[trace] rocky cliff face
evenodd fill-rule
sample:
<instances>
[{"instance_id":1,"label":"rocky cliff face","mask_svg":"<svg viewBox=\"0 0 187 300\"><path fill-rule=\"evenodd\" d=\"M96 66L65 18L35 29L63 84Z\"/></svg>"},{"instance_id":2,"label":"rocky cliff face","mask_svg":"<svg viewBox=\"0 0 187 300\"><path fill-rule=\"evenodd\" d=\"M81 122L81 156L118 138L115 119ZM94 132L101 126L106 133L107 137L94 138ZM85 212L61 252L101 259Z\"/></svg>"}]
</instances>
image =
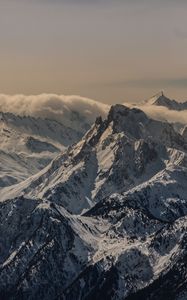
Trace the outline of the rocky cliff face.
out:
<instances>
[{"instance_id":1,"label":"rocky cliff face","mask_svg":"<svg viewBox=\"0 0 187 300\"><path fill-rule=\"evenodd\" d=\"M171 125L150 119L139 109L130 109L121 105L112 107L106 120L99 118L79 143L70 147L56 158L44 170L18 185L2 189L0 193L1 204L0 215L0 299L7 299L120 299L184 299L187 294L186 281L186 268L187 188L187 146L184 137L175 131Z\"/></svg>"},{"instance_id":2,"label":"rocky cliff face","mask_svg":"<svg viewBox=\"0 0 187 300\"><path fill-rule=\"evenodd\" d=\"M180 111L187 110L187 101L183 102L179 102L175 100L171 99L170 99L163 94L163 92L161 92L157 94L150 99L149 99L148 103L153 105L166 107L167 108L170 110Z\"/></svg>"},{"instance_id":3,"label":"rocky cliff face","mask_svg":"<svg viewBox=\"0 0 187 300\"><path fill-rule=\"evenodd\" d=\"M181 134L183 138L185 141L186 143L187 141L187 126L185 126L182 130Z\"/></svg>"}]
</instances>

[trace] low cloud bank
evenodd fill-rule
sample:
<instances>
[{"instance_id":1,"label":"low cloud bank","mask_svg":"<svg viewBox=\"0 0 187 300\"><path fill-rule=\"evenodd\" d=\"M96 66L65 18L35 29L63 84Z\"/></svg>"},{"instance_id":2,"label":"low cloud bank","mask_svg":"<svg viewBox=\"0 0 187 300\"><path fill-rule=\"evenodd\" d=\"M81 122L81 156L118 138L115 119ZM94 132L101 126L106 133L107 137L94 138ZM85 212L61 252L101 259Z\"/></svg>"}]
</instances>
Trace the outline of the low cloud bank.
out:
<instances>
[{"instance_id":1,"label":"low cloud bank","mask_svg":"<svg viewBox=\"0 0 187 300\"><path fill-rule=\"evenodd\" d=\"M79 96L69 96L52 94L30 95L32 96L18 95L14 95L12 96L8 95L0 94L0 111L5 112L10 112L18 115L25 116L31 116L36 117L47 118L58 121L67 126L77 129L81 122L85 122L91 125L95 120L97 116L101 116L105 118L110 108L110 106L94 100L87 98ZM187 110L181 111L176 111L170 110L165 107L153 105L147 103L143 104L137 104L125 103L123 104L129 107L136 107L142 110L150 117L158 120L172 122L178 122L183 124L187 124ZM76 122L79 118L80 122Z\"/></svg>"},{"instance_id":2,"label":"low cloud bank","mask_svg":"<svg viewBox=\"0 0 187 300\"><path fill-rule=\"evenodd\" d=\"M78 118L85 120L88 124L92 124L95 120L97 116L105 117L108 111L109 106L91 99L86 98L78 96L69 96L52 94L30 95L32 96L18 95L14 95L12 96L8 95L0 94L0 111L5 112L10 112L18 115L25 116L29 116L47 118L60 122L68 126L72 127L73 121L73 117ZM77 122L73 125L77 126Z\"/></svg>"},{"instance_id":3,"label":"low cloud bank","mask_svg":"<svg viewBox=\"0 0 187 300\"><path fill-rule=\"evenodd\" d=\"M167 121L171 123L178 123L187 124L187 110L179 111L170 110L167 108L163 106L159 106L153 105L147 103L138 105L133 105L129 103L124 103L124 105L131 107L135 107L140 109L145 112L148 116L154 119L162 121Z\"/></svg>"}]
</instances>

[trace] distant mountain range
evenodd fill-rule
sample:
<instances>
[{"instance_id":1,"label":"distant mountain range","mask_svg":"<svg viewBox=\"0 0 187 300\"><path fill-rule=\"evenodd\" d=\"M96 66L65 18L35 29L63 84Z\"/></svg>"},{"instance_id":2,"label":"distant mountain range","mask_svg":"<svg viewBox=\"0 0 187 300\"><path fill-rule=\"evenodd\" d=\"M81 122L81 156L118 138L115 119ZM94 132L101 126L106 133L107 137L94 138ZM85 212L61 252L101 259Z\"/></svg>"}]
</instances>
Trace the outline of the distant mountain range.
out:
<instances>
[{"instance_id":1,"label":"distant mountain range","mask_svg":"<svg viewBox=\"0 0 187 300\"><path fill-rule=\"evenodd\" d=\"M17 183L35 174L47 165L58 153L79 140L92 125L92 119L87 112L87 118L77 107L73 110L67 108L60 122L55 120L29 116L22 116L7 112L0 112L0 184L0 188ZM167 98L161 91L143 104L164 107L171 111L184 112L187 108L187 102L181 103ZM185 123L175 122L173 124L174 128L182 134L186 136L184 124ZM93 115L97 115L101 109L98 105L94 106L94 102L92 99L92 107L90 104L89 109L93 109ZM107 106L104 104L105 110L107 110ZM87 104L83 103L82 107ZM108 105L108 111L110 108Z\"/></svg>"},{"instance_id":2,"label":"distant mountain range","mask_svg":"<svg viewBox=\"0 0 187 300\"><path fill-rule=\"evenodd\" d=\"M55 153L54 148L64 148L44 169L20 183L2 188L0 192L0 299L73 299L129 299L157 299L161 300L170 299L182 300L187 298L187 265L186 261L187 251L186 245L187 237L187 152L186 126L181 132L176 132L171 124L152 119L139 109L118 104L111 107L106 120L99 117L88 131L77 143L73 143L78 137L77 132L72 139L64 141L65 132L59 140L59 134L47 134L47 146L40 143L46 135L46 128L36 143L32 140L37 138L34 130L22 147L29 147L33 153L43 153L43 147L51 153ZM73 144L65 149L68 144Z\"/></svg>"},{"instance_id":3,"label":"distant mountain range","mask_svg":"<svg viewBox=\"0 0 187 300\"><path fill-rule=\"evenodd\" d=\"M183 102L179 102L175 100L172 100L166 97L163 92L160 92L154 96L146 102L152 105L161 106L168 108L169 110L173 110L178 111L187 110L187 101Z\"/></svg>"}]
</instances>

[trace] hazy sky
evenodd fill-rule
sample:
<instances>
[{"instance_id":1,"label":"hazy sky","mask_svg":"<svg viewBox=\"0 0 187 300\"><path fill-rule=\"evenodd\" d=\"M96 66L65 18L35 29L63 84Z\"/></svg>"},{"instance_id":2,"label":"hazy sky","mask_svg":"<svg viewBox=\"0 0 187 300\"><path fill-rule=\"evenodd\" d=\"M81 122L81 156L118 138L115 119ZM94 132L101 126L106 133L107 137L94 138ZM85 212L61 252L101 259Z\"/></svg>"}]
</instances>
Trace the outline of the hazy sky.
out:
<instances>
[{"instance_id":1,"label":"hazy sky","mask_svg":"<svg viewBox=\"0 0 187 300\"><path fill-rule=\"evenodd\" d=\"M160 90L165 89L167 95L182 100L187 99L187 0L181 0L0 0L0 93L18 94L16 93L33 94L43 93L76 94L93 98L106 102L120 102L128 100L137 101L148 97Z\"/></svg>"}]
</instances>

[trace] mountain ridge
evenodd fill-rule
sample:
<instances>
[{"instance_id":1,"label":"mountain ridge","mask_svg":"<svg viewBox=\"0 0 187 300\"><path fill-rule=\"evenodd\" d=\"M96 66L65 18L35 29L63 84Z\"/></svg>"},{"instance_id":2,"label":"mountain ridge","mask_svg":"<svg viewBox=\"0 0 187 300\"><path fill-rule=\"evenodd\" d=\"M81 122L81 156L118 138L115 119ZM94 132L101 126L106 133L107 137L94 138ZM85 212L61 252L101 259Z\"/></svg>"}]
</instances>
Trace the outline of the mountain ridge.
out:
<instances>
[{"instance_id":1,"label":"mountain ridge","mask_svg":"<svg viewBox=\"0 0 187 300\"><path fill-rule=\"evenodd\" d=\"M4 113L0 112L0 153L1 161L0 166L1 170L0 183L0 187L12 184L23 180L36 173L44 167L61 151L71 144L77 141L82 137L82 133L66 127L56 121L53 121L48 119L34 118L30 116L17 116L11 113Z\"/></svg>"},{"instance_id":2,"label":"mountain ridge","mask_svg":"<svg viewBox=\"0 0 187 300\"><path fill-rule=\"evenodd\" d=\"M186 280L186 267L187 191L186 187L187 173L187 146L184 137L173 129L173 125L150 119L142 110L116 105L111 108L107 119L98 118L91 128L78 143L70 146L57 156L44 170L21 183L0 190L0 249L1 253L0 270L0 299L37 299L51 300L60 299L94 299L122 300L127 299L159 299L170 299L181 300L182 295L187 295ZM171 290L167 295L166 288Z\"/></svg>"},{"instance_id":3,"label":"mountain ridge","mask_svg":"<svg viewBox=\"0 0 187 300\"><path fill-rule=\"evenodd\" d=\"M151 98L148 100L144 102L151 105L162 106L163 106L169 109L169 110L173 110L178 111L187 110L187 101L181 102L177 101L173 99L171 99L165 96L163 92L159 92Z\"/></svg>"},{"instance_id":4,"label":"mountain ridge","mask_svg":"<svg viewBox=\"0 0 187 300\"><path fill-rule=\"evenodd\" d=\"M82 194L80 194L81 200L76 204L78 205L83 201L84 205L88 208L89 199L94 203L98 201L97 197L101 198L105 189L111 191L116 189L111 184L114 177L119 188L125 185L130 188L137 179L144 171L145 165L151 161L156 172L167 166L165 162L169 163L176 151L180 157L181 150L186 151L186 144L182 136L174 131L173 127L169 124L149 119L142 111L135 108L131 109L122 105L111 107L107 120L97 119L95 123L79 143L58 156L51 164L38 175L36 174L33 178L29 179L16 187L19 195L23 191L30 197L35 197L53 198L58 195L56 201L61 198L61 192L67 200L65 202L70 202L64 192L64 186L68 194L72 194L74 182L76 182L77 174L82 178ZM126 160L128 151L129 159L131 156L132 162L129 166L128 161L123 166L122 162L125 156ZM91 176L87 188L84 183L84 176ZM123 172L123 181L119 177L119 172ZM170 148L176 149L174 153L168 150ZM14 186L9 189L15 193ZM106 176L104 183L102 176ZM67 191L68 180L70 184ZM76 209L75 204L72 209ZM92 173L89 172L92 167ZM51 186L49 189L49 181ZM41 184L46 181L46 184ZM35 192L33 193L33 186ZM72 195L73 199L76 197Z\"/></svg>"}]
</instances>

